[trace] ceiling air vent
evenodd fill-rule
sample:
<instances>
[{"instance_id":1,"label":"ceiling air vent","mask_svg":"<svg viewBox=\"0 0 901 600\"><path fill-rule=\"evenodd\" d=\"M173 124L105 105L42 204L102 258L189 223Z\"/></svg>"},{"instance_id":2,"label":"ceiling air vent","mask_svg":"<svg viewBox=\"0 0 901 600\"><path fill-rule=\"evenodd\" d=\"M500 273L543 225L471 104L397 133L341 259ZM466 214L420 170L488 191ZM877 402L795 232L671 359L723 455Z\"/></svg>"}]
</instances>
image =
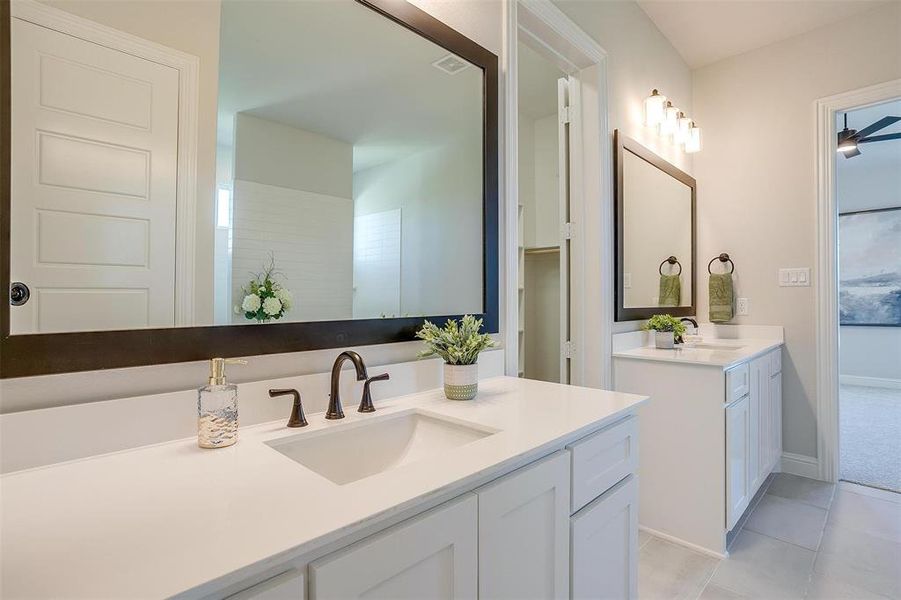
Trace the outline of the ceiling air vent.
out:
<instances>
[{"instance_id":1,"label":"ceiling air vent","mask_svg":"<svg viewBox=\"0 0 901 600\"><path fill-rule=\"evenodd\" d=\"M432 63L433 66L448 74L454 75L465 69L470 65L467 62L453 54L449 54Z\"/></svg>"}]
</instances>

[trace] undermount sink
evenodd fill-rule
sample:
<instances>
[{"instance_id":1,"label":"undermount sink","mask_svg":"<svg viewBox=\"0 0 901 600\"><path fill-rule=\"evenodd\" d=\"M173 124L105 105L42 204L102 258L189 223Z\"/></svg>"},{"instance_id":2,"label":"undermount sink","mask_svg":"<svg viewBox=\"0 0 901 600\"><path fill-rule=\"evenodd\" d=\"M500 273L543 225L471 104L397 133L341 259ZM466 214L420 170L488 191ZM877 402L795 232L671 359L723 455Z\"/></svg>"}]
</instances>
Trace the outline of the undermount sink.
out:
<instances>
[{"instance_id":1,"label":"undermount sink","mask_svg":"<svg viewBox=\"0 0 901 600\"><path fill-rule=\"evenodd\" d=\"M719 350L732 351L740 349L744 346L739 344L704 342L700 342L698 343L693 343L687 346L686 349L694 348L695 349L702 349Z\"/></svg>"},{"instance_id":2,"label":"undermount sink","mask_svg":"<svg viewBox=\"0 0 901 600\"><path fill-rule=\"evenodd\" d=\"M287 457L339 485L343 485L411 463L435 456L493 434L495 430L450 420L419 412L407 412L393 415L367 423L350 425L346 428L329 429L272 441L265 443Z\"/></svg>"}]
</instances>

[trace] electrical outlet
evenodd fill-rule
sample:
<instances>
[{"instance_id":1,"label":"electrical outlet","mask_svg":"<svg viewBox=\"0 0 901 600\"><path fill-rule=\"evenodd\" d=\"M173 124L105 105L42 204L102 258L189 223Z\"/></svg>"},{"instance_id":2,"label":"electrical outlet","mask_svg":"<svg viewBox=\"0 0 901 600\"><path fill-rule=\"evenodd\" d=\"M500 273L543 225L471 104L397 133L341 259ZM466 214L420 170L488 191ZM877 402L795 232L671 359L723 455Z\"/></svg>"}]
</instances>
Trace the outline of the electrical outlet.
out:
<instances>
[{"instance_id":1,"label":"electrical outlet","mask_svg":"<svg viewBox=\"0 0 901 600\"><path fill-rule=\"evenodd\" d=\"M745 316L749 314L749 302L748 298L738 298L737 301L736 312L738 316Z\"/></svg>"}]
</instances>

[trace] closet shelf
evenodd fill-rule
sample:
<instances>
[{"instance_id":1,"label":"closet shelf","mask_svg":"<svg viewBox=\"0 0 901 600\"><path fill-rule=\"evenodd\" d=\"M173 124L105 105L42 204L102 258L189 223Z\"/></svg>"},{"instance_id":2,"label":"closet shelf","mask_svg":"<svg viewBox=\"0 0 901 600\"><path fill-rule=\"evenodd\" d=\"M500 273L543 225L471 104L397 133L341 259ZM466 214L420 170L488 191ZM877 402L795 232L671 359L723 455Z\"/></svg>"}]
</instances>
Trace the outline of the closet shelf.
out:
<instances>
[{"instance_id":1,"label":"closet shelf","mask_svg":"<svg viewBox=\"0 0 901 600\"><path fill-rule=\"evenodd\" d=\"M557 246L545 246L543 247L530 247L524 249L524 253L531 255L544 254L559 253L561 247Z\"/></svg>"}]
</instances>

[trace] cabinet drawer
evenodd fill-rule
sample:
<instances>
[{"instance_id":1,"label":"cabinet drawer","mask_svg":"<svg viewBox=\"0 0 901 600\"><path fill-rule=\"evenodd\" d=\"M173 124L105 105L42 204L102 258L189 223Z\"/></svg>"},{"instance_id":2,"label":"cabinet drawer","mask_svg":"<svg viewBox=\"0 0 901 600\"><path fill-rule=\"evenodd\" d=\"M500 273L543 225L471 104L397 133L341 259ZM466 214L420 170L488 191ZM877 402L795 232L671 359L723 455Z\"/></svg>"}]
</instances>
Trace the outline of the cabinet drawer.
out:
<instances>
[{"instance_id":1,"label":"cabinet drawer","mask_svg":"<svg viewBox=\"0 0 901 600\"><path fill-rule=\"evenodd\" d=\"M637 469L638 434L638 419L633 416L586 437L568 446L572 453L571 488L571 511L575 512L602 494Z\"/></svg>"},{"instance_id":2,"label":"cabinet drawer","mask_svg":"<svg viewBox=\"0 0 901 600\"><path fill-rule=\"evenodd\" d=\"M772 351L769 355L769 372L771 376L782 372L782 352L781 348Z\"/></svg>"},{"instance_id":3,"label":"cabinet drawer","mask_svg":"<svg viewBox=\"0 0 901 600\"><path fill-rule=\"evenodd\" d=\"M749 393L750 387L750 378L749 365L746 363L732 368L726 372L726 404L730 403L740 399Z\"/></svg>"}]
</instances>

